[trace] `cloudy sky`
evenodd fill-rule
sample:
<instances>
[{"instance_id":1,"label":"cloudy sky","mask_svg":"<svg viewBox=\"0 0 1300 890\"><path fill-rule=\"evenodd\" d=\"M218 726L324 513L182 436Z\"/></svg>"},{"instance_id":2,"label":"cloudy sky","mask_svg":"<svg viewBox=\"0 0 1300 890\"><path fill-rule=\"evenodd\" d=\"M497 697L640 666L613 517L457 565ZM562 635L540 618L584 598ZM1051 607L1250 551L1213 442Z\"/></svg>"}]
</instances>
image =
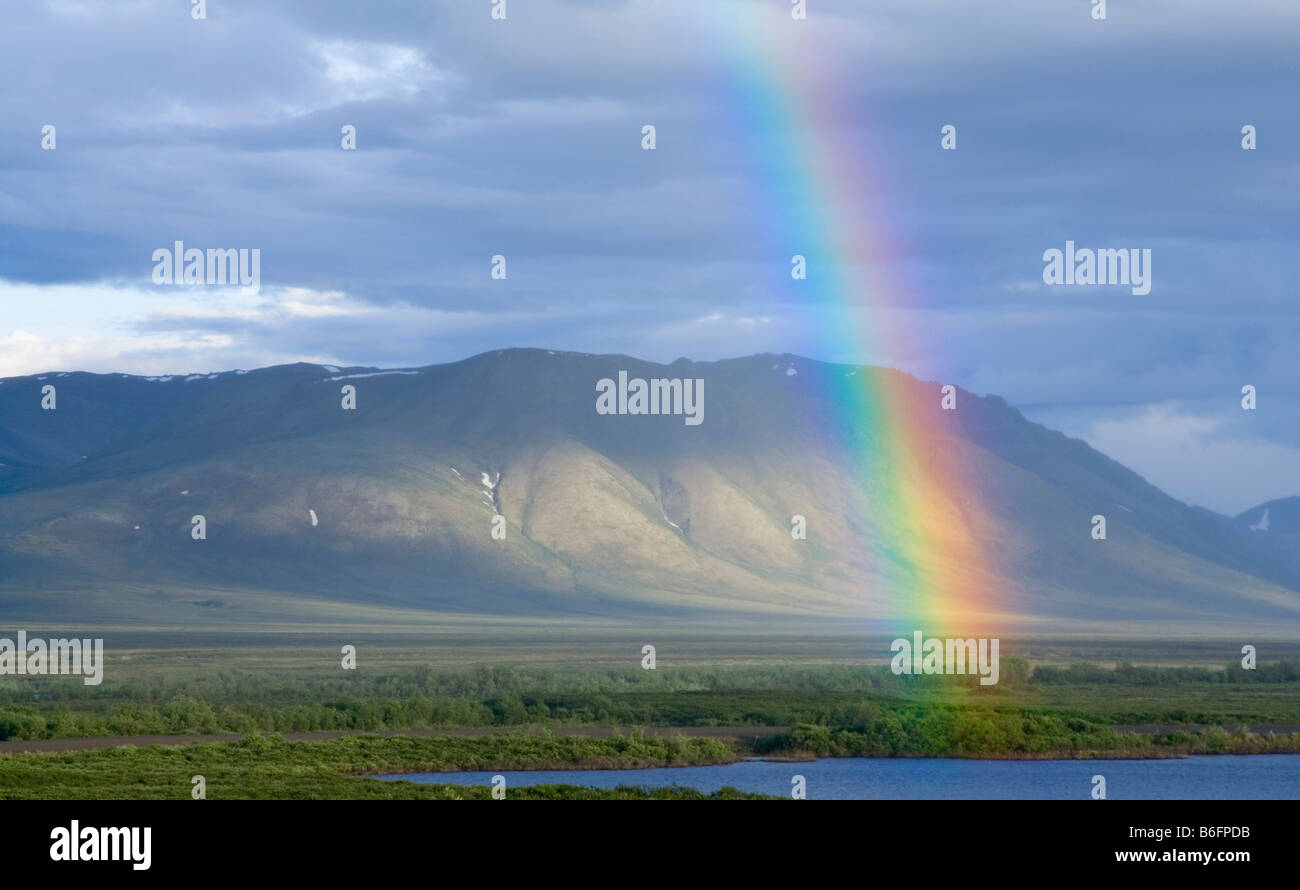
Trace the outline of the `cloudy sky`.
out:
<instances>
[{"instance_id":1,"label":"cloudy sky","mask_svg":"<svg viewBox=\"0 0 1300 890\"><path fill-rule=\"evenodd\" d=\"M807 0L807 20L794 20L788 0L507 0L505 20L493 19L494 0L209 0L199 21L186 0L9 0L0 11L0 306L0 376L70 369L158 374L248 368L299 360L384 366L423 365L513 345L705 360L767 351L884 364L1007 399L1038 421L1085 439L1183 500L1232 513L1272 497L1300 494L1300 311L1295 283L1300 197L1300 4L1263 0L1109 0L1106 21L1093 20L1090 1ZM1047 287L1042 253L1069 240L1081 246L1151 249L1153 289L1140 297L1125 287ZM180 239L189 247L260 249L261 292L154 285L152 253ZM809 256L809 281L798 287L788 275L793 253ZM841 263L852 288L811 286ZM1240 389L1250 383L1260 392L1257 411L1240 410ZM957 151L940 149L940 128L957 126ZM507 257L507 280L491 279L491 257ZM342 126L356 127L356 151L340 147ZM1258 149L1243 151L1241 128L1257 129ZM656 126L656 150L642 150L643 125ZM42 150L43 126L55 126L56 149Z\"/></svg>"}]
</instances>

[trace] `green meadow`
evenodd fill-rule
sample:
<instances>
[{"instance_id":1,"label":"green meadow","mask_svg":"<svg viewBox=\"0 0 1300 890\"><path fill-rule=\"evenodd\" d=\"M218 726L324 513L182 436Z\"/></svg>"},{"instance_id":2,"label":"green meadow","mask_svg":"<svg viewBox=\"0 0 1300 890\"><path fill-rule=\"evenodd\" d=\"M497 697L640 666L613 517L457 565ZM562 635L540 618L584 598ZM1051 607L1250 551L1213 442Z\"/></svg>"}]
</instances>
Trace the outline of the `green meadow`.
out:
<instances>
[{"instance_id":1,"label":"green meadow","mask_svg":"<svg viewBox=\"0 0 1300 890\"><path fill-rule=\"evenodd\" d=\"M249 736L238 742L168 746L122 747L57 754L27 754L0 758L0 799L191 799L196 775L203 777L205 799L491 799L491 786L433 785L371 779L359 773L393 773L463 769L622 768L719 763L735 759L732 747L714 739L620 737L601 739L520 734L507 734L474 739L353 736L325 741L295 742L261 736ZM651 790L628 787L605 790L555 785L510 788L509 799L738 799L762 797L727 789L708 795L687 787Z\"/></svg>"},{"instance_id":2,"label":"green meadow","mask_svg":"<svg viewBox=\"0 0 1300 890\"><path fill-rule=\"evenodd\" d=\"M339 636L136 634L107 652L103 684L91 687L71 677L0 677L0 735L12 753L0 757L0 797L188 797L190 775L205 775L211 797L482 797L487 789L383 783L362 777L372 773L536 768L633 767L722 763L753 755L797 760L817 756L1039 758L1176 757L1194 754L1300 752L1300 646L1264 643L1257 669L1245 670L1231 657L1235 643L1027 639L1005 643L998 685L979 686L975 677L897 676L858 639L667 638L654 670L641 669L638 639L384 635L357 639L357 669L341 669ZM511 793L522 797L702 797L695 791L584 790L549 787ZM121 738L134 746L17 754L17 741L53 748L55 740ZM239 741L151 746L138 737L220 733L242 736ZM280 733L343 732L342 738L287 741ZM438 730L479 732L476 737L426 734ZM597 727L608 733L599 737L565 734ZM747 728L733 738L726 728Z\"/></svg>"}]
</instances>

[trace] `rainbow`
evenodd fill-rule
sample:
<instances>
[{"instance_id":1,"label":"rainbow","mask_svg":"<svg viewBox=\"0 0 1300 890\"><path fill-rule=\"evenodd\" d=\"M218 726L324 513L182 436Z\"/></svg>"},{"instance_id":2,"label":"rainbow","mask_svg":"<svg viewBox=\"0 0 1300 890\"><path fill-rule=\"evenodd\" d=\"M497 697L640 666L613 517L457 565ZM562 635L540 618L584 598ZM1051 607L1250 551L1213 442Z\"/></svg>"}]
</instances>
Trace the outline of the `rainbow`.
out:
<instances>
[{"instance_id":1,"label":"rainbow","mask_svg":"<svg viewBox=\"0 0 1300 890\"><path fill-rule=\"evenodd\" d=\"M824 47L810 40L812 22L792 20L787 6L749 4L742 12L727 4L697 4L728 58L722 76L742 174L756 187L750 216L770 227L758 235L781 256L782 287L792 287L811 322L805 335L820 354L838 362L880 364L906 346L915 355L938 344L927 344L920 331L904 329L908 308L920 308L920 300L881 271L898 249L872 212L875 189L868 169L881 170L844 123L862 121L862 110L837 99L838 83L828 70ZM851 441L862 510L879 530L882 542L873 552L874 572L863 583L869 619L885 622L903 633L919 629L932 636L996 633L1007 628L1000 604L1003 587L986 542L997 534L984 513L969 450L958 451L934 421L934 413L916 404L916 384L901 373L864 371L835 376L829 385L837 416L827 419ZM793 281L784 264L794 254L807 256L807 280ZM939 420L958 421L948 411Z\"/></svg>"}]
</instances>

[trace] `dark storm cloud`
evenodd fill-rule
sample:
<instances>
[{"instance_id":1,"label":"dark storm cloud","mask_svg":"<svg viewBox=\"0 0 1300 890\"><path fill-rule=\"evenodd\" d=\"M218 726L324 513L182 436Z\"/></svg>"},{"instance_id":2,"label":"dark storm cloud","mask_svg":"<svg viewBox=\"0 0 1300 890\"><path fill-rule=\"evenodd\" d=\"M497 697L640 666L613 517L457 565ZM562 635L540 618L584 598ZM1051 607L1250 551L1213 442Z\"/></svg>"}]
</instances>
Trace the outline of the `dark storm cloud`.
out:
<instances>
[{"instance_id":1,"label":"dark storm cloud","mask_svg":"<svg viewBox=\"0 0 1300 890\"><path fill-rule=\"evenodd\" d=\"M1290 4L1185 2L1111 3L1108 22L1091 21L1087 3L812 3L808 22L793 23L779 0L708 4L643 0L613 3L512 0L507 22L492 22L489 2L211 2L201 23L180 2L52 2L8 4L0 15L0 50L7 87L0 99L0 277L12 283L104 284L148 290L152 251L180 239L192 246L260 247L266 302L244 314L169 314L152 307L121 311L124 362L151 350L138 339L160 334L196 340L150 354L217 363L314 355L360 364L421 364L513 344L705 359L761 350L886 361L1003 396L1089 436L1106 404L1126 414L1157 404L1192 413L1251 382L1290 405L1300 398L1300 316L1296 303L1300 123L1293 112L1300 12ZM827 355L829 310L807 308L785 272L794 251L829 261L813 231L796 247L766 214L786 184L764 174L762 133L748 130L737 81L764 68L795 113L775 125L796 126L801 106L821 104L815 119L837 131L808 138L849 147L873 186L861 194L836 181L821 184L866 229L884 229L892 246L876 256L902 295L852 294L866 309L900 300L918 311L890 356ZM1070 240L1083 247L1152 248L1154 288L1144 297L1122 288L1047 289L1042 283L1042 252ZM346 294L347 312L283 312L275 306L286 288ZM1274 410L1249 435L1291 449L1300 441L1300 418ZM1233 482L1205 483L1185 496L1226 505L1234 496ZM939 127L958 126L959 150L939 151ZM58 126L58 151L39 151L40 126ZM508 256L509 280L488 279L491 255ZM341 125L357 126L359 151L339 149ZM658 127L659 149L640 151L640 126ZM1241 151L1240 127L1258 126L1259 150ZM820 158L785 159L818 182Z\"/></svg>"}]
</instances>

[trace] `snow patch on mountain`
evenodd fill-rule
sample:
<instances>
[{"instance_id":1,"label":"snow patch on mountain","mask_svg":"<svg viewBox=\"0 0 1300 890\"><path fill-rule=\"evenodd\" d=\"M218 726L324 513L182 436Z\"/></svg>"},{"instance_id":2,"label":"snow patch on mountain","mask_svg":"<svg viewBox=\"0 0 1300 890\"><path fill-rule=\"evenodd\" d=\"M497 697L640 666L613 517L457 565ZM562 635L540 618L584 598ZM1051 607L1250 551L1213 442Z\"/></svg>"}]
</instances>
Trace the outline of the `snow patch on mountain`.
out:
<instances>
[{"instance_id":1,"label":"snow patch on mountain","mask_svg":"<svg viewBox=\"0 0 1300 890\"><path fill-rule=\"evenodd\" d=\"M354 379L394 375L416 375L420 373L419 371L404 371L397 370L393 371L383 371L333 376L327 379L334 381L346 379Z\"/></svg>"}]
</instances>

